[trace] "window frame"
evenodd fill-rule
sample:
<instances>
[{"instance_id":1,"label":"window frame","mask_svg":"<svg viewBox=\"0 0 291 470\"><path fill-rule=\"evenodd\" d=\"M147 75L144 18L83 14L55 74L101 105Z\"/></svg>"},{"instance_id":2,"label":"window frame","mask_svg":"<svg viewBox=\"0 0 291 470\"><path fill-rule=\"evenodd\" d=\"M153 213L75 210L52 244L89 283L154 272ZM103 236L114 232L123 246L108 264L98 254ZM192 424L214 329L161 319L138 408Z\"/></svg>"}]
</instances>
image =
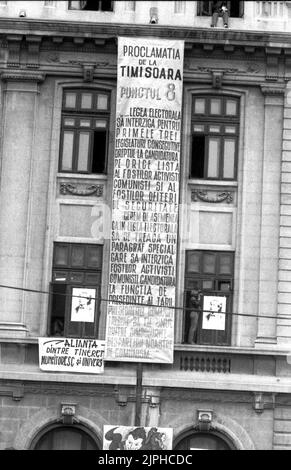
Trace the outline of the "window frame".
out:
<instances>
[{"instance_id":1,"label":"window frame","mask_svg":"<svg viewBox=\"0 0 291 470\"><path fill-rule=\"evenodd\" d=\"M69 0L68 6L68 10L88 11L104 12L108 12L110 13L114 12L115 2L116 1L110 0L106 3L111 3L111 9L102 9L102 4L107 1L105 0L95 0L94 3L98 7L93 9L85 8L86 6L87 1L83 2L82 1L78 2L79 4L79 8L73 7L72 4L74 2L70 1ZM84 3L84 5L82 8L82 3Z\"/></svg>"},{"instance_id":2,"label":"window frame","mask_svg":"<svg viewBox=\"0 0 291 470\"><path fill-rule=\"evenodd\" d=\"M215 181L237 181L239 144L240 122L240 98L229 95L217 95L201 94L201 95L192 95L191 126L190 156L189 163L189 179L195 179ZM208 176L209 150L209 143L211 137L219 139L220 144L218 160L218 177ZM203 173L203 177L195 175L194 144L194 140L196 136L204 137ZM231 139L235 141L234 154L233 177L224 177L225 164L225 142ZM210 114L211 99L219 98L221 101L221 114ZM194 113L195 99L205 99L205 113ZM226 115L227 100L232 100L236 102L236 115ZM194 125L204 125L204 131L194 131ZM214 132L210 130L211 126L217 126L220 125L220 132ZM232 133L226 132L226 127L234 127L235 131Z\"/></svg>"},{"instance_id":3,"label":"window frame","mask_svg":"<svg viewBox=\"0 0 291 470\"><path fill-rule=\"evenodd\" d=\"M59 155L58 172L61 173L87 174L92 175L107 175L110 123L110 104L111 94L109 91L100 89L76 89L68 88L63 91L62 104L61 124L59 150ZM94 143L95 133L105 131L105 148L103 164L104 168L103 172L93 172L94 152ZM89 139L87 165L87 170L78 170L79 156L79 148L80 134L89 132ZM65 131L71 132L73 135L71 169L63 169L64 141ZM92 93L92 101L91 108L86 109L81 107L82 94ZM76 102L75 107L70 107L65 105L66 95L72 93L76 93ZM107 109L97 109L98 95L107 95ZM106 121L106 126L103 128L96 127L96 121ZM86 119L91 121L89 127L81 126L81 121ZM65 119L75 119L74 125L65 125Z\"/></svg>"},{"instance_id":4,"label":"window frame","mask_svg":"<svg viewBox=\"0 0 291 470\"><path fill-rule=\"evenodd\" d=\"M208 13L206 11L203 7L204 7L203 3L207 3L203 1L198 1L197 4L197 16L201 17L210 16L212 15L212 4L216 2L212 1L208 1L208 9L207 7ZM227 7L230 13L230 17L235 18L243 18L244 16L244 1L240 0L239 2L238 9L238 14L237 16L233 16L231 12L231 6L232 2L231 1L227 1Z\"/></svg>"},{"instance_id":5,"label":"window frame","mask_svg":"<svg viewBox=\"0 0 291 470\"><path fill-rule=\"evenodd\" d=\"M229 346L231 343L232 319L234 279L235 251L200 250L186 250L185 257L185 274L184 297L183 334L182 343L189 344L187 337L190 324L189 319L189 312L194 308L187 305L191 290L198 289L202 295L199 306L200 311L199 315L197 331L197 339L195 344L200 345L208 345ZM203 296L218 296L226 297L225 330L202 330L203 310ZM205 272L203 269L203 258L208 255L215 256L215 272ZM220 273L219 268L222 257L226 255L230 257L230 273ZM200 271L194 272L189 271L189 267L190 257L192 253L198 254L199 258L198 262ZM219 290L219 283L224 283L230 284L230 290ZM204 281L212 281L212 288L207 289L202 287Z\"/></svg>"},{"instance_id":6,"label":"window frame","mask_svg":"<svg viewBox=\"0 0 291 470\"><path fill-rule=\"evenodd\" d=\"M54 242L53 258L52 263L52 279L49 288L50 296L49 294L48 319L47 332L49 337L64 337L87 338L97 338L98 332L98 328L101 312L101 294L102 274L103 252L103 245L93 244ZM72 292L74 288L95 289L96 294L95 301L94 322L81 322L71 321ZM65 302L63 318L63 335L57 335L53 333L53 319L59 318L53 315L53 303L56 295L65 295ZM72 265L72 252L74 247L82 247L84 251L84 261L83 265ZM99 254L100 258L97 267L89 267L89 256L88 251L92 247L99 247L100 252ZM64 247L68 250L67 257L67 264L61 265L56 263L56 252L58 247ZM69 277L77 274L83 275L83 279L79 282ZM94 282L90 283L87 276L91 274L97 278L97 284ZM58 294L54 286L64 286L64 293ZM64 274L65 279L56 280L54 276ZM76 333L69 330L76 330Z\"/></svg>"}]
</instances>

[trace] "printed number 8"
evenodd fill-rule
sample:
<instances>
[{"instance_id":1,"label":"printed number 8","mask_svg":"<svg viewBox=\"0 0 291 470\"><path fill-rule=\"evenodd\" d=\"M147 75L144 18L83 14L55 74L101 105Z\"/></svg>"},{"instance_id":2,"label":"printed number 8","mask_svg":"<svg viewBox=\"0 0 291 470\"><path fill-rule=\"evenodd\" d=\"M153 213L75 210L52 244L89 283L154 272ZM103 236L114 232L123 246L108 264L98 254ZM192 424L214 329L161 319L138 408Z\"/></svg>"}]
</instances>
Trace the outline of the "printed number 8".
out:
<instances>
[{"instance_id":1,"label":"printed number 8","mask_svg":"<svg viewBox=\"0 0 291 470\"><path fill-rule=\"evenodd\" d=\"M173 101L175 98L175 85L173 84L168 84L168 92L167 90L166 96L169 101Z\"/></svg>"}]
</instances>

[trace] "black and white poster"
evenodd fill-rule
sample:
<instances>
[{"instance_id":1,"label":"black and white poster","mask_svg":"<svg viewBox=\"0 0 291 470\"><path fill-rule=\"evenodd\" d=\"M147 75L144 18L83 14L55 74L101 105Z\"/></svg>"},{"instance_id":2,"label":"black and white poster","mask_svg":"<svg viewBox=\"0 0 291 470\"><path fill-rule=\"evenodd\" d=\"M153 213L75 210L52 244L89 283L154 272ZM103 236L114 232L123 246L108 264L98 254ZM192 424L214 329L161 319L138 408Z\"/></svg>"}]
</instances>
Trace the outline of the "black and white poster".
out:
<instances>
[{"instance_id":1,"label":"black and white poster","mask_svg":"<svg viewBox=\"0 0 291 470\"><path fill-rule=\"evenodd\" d=\"M112 222L106 339L106 360L114 360L171 363L173 359L175 298L176 292L176 263L179 195L180 147L184 41L118 37L118 71L115 150L112 201Z\"/></svg>"}]
</instances>

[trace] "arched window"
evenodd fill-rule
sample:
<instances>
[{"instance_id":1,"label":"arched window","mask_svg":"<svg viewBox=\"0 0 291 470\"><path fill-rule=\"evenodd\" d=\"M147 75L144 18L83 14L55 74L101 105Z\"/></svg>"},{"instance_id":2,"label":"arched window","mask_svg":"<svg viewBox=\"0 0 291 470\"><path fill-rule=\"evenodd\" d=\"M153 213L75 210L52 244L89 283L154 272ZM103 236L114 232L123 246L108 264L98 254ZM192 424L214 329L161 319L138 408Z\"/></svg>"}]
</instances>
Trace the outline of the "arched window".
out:
<instances>
[{"instance_id":1,"label":"arched window","mask_svg":"<svg viewBox=\"0 0 291 470\"><path fill-rule=\"evenodd\" d=\"M175 451L180 450L235 450L233 444L225 437L216 432L198 432L194 433L192 432L181 437L181 438L175 446L174 449Z\"/></svg>"},{"instance_id":2,"label":"arched window","mask_svg":"<svg viewBox=\"0 0 291 470\"><path fill-rule=\"evenodd\" d=\"M101 447L94 435L82 426L76 425L70 426L66 426L59 424L61 425L54 425L50 428L46 428L43 432L36 437L32 444L31 448L34 450L100 450Z\"/></svg>"}]
</instances>

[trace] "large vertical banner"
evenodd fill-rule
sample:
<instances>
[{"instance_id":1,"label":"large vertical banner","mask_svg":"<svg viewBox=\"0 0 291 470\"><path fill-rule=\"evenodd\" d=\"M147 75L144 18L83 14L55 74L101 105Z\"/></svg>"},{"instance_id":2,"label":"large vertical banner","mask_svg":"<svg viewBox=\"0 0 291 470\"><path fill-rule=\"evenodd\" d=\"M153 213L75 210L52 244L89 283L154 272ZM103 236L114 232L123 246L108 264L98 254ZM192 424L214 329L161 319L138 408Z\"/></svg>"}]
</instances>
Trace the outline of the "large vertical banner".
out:
<instances>
[{"instance_id":1,"label":"large vertical banner","mask_svg":"<svg viewBox=\"0 0 291 470\"><path fill-rule=\"evenodd\" d=\"M184 42L172 40L118 37L118 69L115 150L112 201L112 222L106 336L106 360L114 360L169 363L173 362L175 297L179 194L180 148Z\"/></svg>"}]
</instances>

